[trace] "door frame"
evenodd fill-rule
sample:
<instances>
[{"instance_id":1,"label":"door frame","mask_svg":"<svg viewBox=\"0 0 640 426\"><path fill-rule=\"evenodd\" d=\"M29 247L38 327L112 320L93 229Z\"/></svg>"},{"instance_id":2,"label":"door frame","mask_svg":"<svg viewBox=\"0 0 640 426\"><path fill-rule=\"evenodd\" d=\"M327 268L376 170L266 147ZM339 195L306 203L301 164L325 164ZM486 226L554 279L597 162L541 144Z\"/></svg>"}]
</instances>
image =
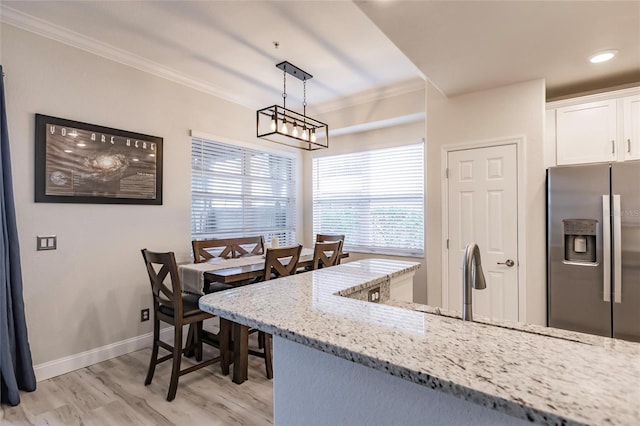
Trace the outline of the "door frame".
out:
<instances>
[{"instance_id":1,"label":"door frame","mask_svg":"<svg viewBox=\"0 0 640 426\"><path fill-rule=\"evenodd\" d=\"M516 198L517 202L517 238L518 292L518 322L524 322L526 318L526 261L519 261L526 258L526 245L525 241L526 231L526 211L525 207L526 193L526 139L524 135L449 144L441 146L441 174L443 178L441 182L442 248L443 255L441 268L442 272L442 306L449 306L448 271L449 251L447 247L447 241L449 237L448 179L446 173L448 162L448 156L449 152L516 144L516 155L517 177L518 181Z\"/></svg>"}]
</instances>

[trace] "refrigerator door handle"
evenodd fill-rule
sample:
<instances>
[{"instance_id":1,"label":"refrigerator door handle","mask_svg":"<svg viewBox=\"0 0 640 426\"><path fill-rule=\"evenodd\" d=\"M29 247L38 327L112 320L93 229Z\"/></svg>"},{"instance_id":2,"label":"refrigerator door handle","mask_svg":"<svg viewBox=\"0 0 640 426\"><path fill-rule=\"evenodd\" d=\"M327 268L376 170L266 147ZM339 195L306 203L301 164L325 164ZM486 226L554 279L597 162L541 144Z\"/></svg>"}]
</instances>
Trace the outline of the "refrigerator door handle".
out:
<instances>
[{"instance_id":1,"label":"refrigerator door handle","mask_svg":"<svg viewBox=\"0 0 640 426\"><path fill-rule=\"evenodd\" d=\"M611 286L611 226L610 195L602 195L602 203L603 221L602 225L603 253L603 302L610 302Z\"/></svg>"},{"instance_id":2,"label":"refrigerator door handle","mask_svg":"<svg viewBox=\"0 0 640 426\"><path fill-rule=\"evenodd\" d=\"M621 202L620 195L613 195L613 267L614 275L613 273L614 287L614 303L622 303L622 283L621 232L621 210L620 205Z\"/></svg>"}]
</instances>

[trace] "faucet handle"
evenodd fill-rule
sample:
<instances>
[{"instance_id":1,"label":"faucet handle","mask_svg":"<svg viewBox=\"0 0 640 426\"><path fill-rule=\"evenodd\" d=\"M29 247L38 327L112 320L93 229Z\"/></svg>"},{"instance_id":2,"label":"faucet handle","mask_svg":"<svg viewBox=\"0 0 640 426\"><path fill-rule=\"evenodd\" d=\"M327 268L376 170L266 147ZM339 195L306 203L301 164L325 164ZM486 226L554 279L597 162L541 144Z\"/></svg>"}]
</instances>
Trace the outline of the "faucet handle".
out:
<instances>
[{"instance_id":1,"label":"faucet handle","mask_svg":"<svg viewBox=\"0 0 640 426\"><path fill-rule=\"evenodd\" d=\"M498 265L505 265L509 267L513 267L515 264L515 263L512 259L508 259L504 262L497 262Z\"/></svg>"}]
</instances>

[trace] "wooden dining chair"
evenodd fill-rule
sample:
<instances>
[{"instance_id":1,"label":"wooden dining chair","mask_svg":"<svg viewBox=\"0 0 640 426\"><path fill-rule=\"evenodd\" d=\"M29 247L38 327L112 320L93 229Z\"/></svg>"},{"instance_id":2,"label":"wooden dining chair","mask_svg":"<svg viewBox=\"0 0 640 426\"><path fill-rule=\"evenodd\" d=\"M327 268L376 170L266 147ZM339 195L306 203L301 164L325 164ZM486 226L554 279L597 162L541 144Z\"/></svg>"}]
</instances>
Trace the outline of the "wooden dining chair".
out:
<instances>
[{"instance_id":1,"label":"wooden dining chair","mask_svg":"<svg viewBox=\"0 0 640 426\"><path fill-rule=\"evenodd\" d=\"M274 278L295 274L299 262L302 245L298 245L296 246L267 249L265 257L265 266L262 278L264 281Z\"/></svg>"},{"instance_id":2,"label":"wooden dining chair","mask_svg":"<svg viewBox=\"0 0 640 426\"><path fill-rule=\"evenodd\" d=\"M260 255L264 254L264 236L257 236L255 237L245 237L221 239L192 240L192 246L194 263L202 263L215 258L236 258L249 255ZM208 294L229 289L235 285L207 281L205 277L203 292Z\"/></svg>"},{"instance_id":3,"label":"wooden dining chair","mask_svg":"<svg viewBox=\"0 0 640 426\"><path fill-rule=\"evenodd\" d=\"M221 357L212 358L181 370L182 354L194 349L197 361L202 361L202 329L203 321L214 316L199 309L198 304L199 295L183 294L174 253L172 252L159 253L141 249L142 254L150 281L153 297L154 314L153 319L153 337L152 352L147 375L145 381L145 385L149 385L153 378L156 366L165 361L172 360L172 369L167 401L171 401L175 398L179 377L186 374L220 361ZM160 340L160 321L173 325L174 329L174 344L172 345ZM185 348L182 347L182 334L184 325L193 325L194 336ZM167 350L171 353L158 359L159 347ZM220 352L226 351L228 348L220 348Z\"/></svg>"},{"instance_id":4,"label":"wooden dining chair","mask_svg":"<svg viewBox=\"0 0 640 426\"><path fill-rule=\"evenodd\" d=\"M266 250L264 271L262 278L264 281L280 277L283 277L295 274L298 266L302 245L297 246L274 248L270 248ZM272 356L272 336L266 332L259 331L258 338L260 352L253 349L248 350L249 354L261 357L265 359L266 375L268 379L273 379ZM250 333L256 330L249 330Z\"/></svg>"},{"instance_id":5,"label":"wooden dining chair","mask_svg":"<svg viewBox=\"0 0 640 426\"><path fill-rule=\"evenodd\" d=\"M314 247L313 264L313 270L319 269L323 267L328 267L337 265L339 263L342 245L343 241L339 240L338 241L324 242L317 242Z\"/></svg>"},{"instance_id":6,"label":"wooden dining chair","mask_svg":"<svg viewBox=\"0 0 640 426\"><path fill-rule=\"evenodd\" d=\"M342 243L340 247L340 253L339 253L336 265L341 263L341 259L342 249L344 245L345 235L335 234L316 234L316 243L341 241Z\"/></svg>"},{"instance_id":7,"label":"wooden dining chair","mask_svg":"<svg viewBox=\"0 0 640 426\"><path fill-rule=\"evenodd\" d=\"M249 255L264 255L264 236L256 236L254 237L246 237L218 239L193 240L192 244L194 263L198 263L205 262L216 257L225 258L236 258Z\"/></svg>"}]
</instances>

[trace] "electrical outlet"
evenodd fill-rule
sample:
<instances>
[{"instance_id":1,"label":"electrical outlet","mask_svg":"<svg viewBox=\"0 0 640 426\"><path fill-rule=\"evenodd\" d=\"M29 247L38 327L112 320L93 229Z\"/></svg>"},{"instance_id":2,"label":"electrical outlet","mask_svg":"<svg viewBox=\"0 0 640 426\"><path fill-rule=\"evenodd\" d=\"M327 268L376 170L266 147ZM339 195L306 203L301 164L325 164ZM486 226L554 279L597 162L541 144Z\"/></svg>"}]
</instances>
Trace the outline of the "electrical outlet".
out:
<instances>
[{"instance_id":1,"label":"electrical outlet","mask_svg":"<svg viewBox=\"0 0 640 426\"><path fill-rule=\"evenodd\" d=\"M149 308L146 308L141 310L141 322L144 322L149 320Z\"/></svg>"},{"instance_id":2,"label":"electrical outlet","mask_svg":"<svg viewBox=\"0 0 640 426\"><path fill-rule=\"evenodd\" d=\"M368 291L368 300L369 302L378 303L380 302L380 287L376 287L371 289Z\"/></svg>"}]
</instances>

